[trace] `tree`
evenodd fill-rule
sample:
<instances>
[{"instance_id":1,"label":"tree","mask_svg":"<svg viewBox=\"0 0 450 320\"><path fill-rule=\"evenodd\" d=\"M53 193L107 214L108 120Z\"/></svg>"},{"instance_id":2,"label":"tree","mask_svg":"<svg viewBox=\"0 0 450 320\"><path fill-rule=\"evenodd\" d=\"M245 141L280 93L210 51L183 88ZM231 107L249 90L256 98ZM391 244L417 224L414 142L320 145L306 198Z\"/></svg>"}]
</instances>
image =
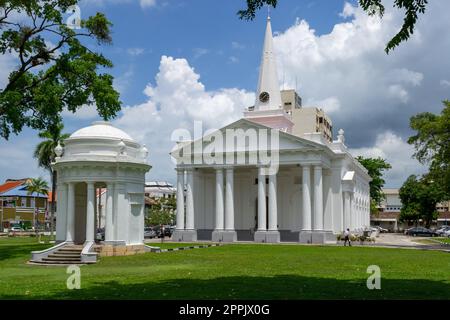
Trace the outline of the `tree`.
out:
<instances>
[{"instance_id":1,"label":"tree","mask_svg":"<svg viewBox=\"0 0 450 320\"><path fill-rule=\"evenodd\" d=\"M147 225L165 225L173 223L175 221L176 213L175 214L176 208L176 202L175 198L162 198L156 199L156 203L148 210L147 215Z\"/></svg>"},{"instance_id":2,"label":"tree","mask_svg":"<svg viewBox=\"0 0 450 320\"><path fill-rule=\"evenodd\" d=\"M33 178L29 180L26 184L27 194L32 196L32 195L36 194L37 195L42 194L47 195L48 193L48 186L47 182L43 179L39 177L40 178ZM36 234L37 232L35 216L36 213L33 213L33 224L35 228ZM39 243L40 241L40 236L39 238Z\"/></svg>"},{"instance_id":3,"label":"tree","mask_svg":"<svg viewBox=\"0 0 450 320\"><path fill-rule=\"evenodd\" d=\"M368 173L373 180L369 183L370 188L371 208L371 212L377 212L377 207L385 197L382 189L383 189L385 182L383 178L384 171L391 169L391 165L385 160L381 158L365 158L359 155L356 159L368 170Z\"/></svg>"},{"instance_id":4,"label":"tree","mask_svg":"<svg viewBox=\"0 0 450 320\"><path fill-rule=\"evenodd\" d=\"M51 208L50 221L51 219L50 228L51 234L53 234L54 228L55 200L57 177L56 171L54 171L51 165L55 160L56 156L54 149L60 144L62 147L64 144L64 140L71 136L68 134L63 134L62 131L64 127L63 124L58 124L50 129L40 132L39 135L40 138L45 140L39 143L36 147L34 152L34 156L38 161L38 165L48 171L52 180L51 185L52 192L51 197Z\"/></svg>"},{"instance_id":5,"label":"tree","mask_svg":"<svg viewBox=\"0 0 450 320\"><path fill-rule=\"evenodd\" d=\"M33 178L28 181L27 180L26 186L27 194L33 196L34 194L38 195L39 194L47 195L48 193L48 184L45 180L40 177L38 178Z\"/></svg>"},{"instance_id":6,"label":"tree","mask_svg":"<svg viewBox=\"0 0 450 320\"><path fill-rule=\"evenodd\" d=\"M429 164L429 175L442 189L445 193L448 200L450 197L450 101L443 101L444 108L439 116L428 112L418 114L410 119L410 127L417 132L408 139L408 143L414 145L416 151L414 157L423 164Z\"/></svg>"},{"instance_id":7,"label":"tree","mask_svg":"<svg viewBox=\"0 0 450 320\"><path fill-rule=\"evenodd\" d=\"M414 222L416 225L421 218L425 223L426 227L430 226L432 221L436 219L438 215L436 208L437 203L443 200L444 194L438 184L427 175L424 176L419 179L414 175L410 175L398 192L402 203L402 207L399 219L402 221L407 221Z\"/></svg>"},{"instance_id":8,"label":"tree","mask_svg":"<svg viewBox=\"0 0 450 320\"><path fill-rule=\"evenodd\" d=\"M82 39L95 40L98 45L111 43L110 29L112 25L103 14L99 13L80 22L80 29L74 28L64 22L64 15L68 10L72 10L79 0L0 0L0 54L9 54L16 59L18 67L10 73L8 82L4 88L0 90L0 136L8 139L11 133L18 134L25 126L44 131L61 122L61 112L65 109L75 113L82 105L96 105L99 115L107 120L115 116L121 106L118 93L113 89L113 77L99 70L112 67L112 63L102 55L93 51L81 42ZM16 16L23 16L19 23Z\"/></svg>"},{"instance_id":9,"label":"tree","mask_svg":"<svg viewBox=\"0 0 450 320\"><path fill-rule=\"evenodd\" d=\"M398 32L387 44L385 50L387 54L403 42L408 40L413 33L419 18L419 14L424 14L428 0L394 0L394 7L405 11L405 14L402 26ZM252 20L256 17L256 11L260 9L265 5L271 6L275 8L279 0L247 0L247 9L238 11L238 14L241 19ZM377 15L383 17L385 11L384 0L358 0L360 6L368 15L373 16Z\"/></svg>"}]
</instances>

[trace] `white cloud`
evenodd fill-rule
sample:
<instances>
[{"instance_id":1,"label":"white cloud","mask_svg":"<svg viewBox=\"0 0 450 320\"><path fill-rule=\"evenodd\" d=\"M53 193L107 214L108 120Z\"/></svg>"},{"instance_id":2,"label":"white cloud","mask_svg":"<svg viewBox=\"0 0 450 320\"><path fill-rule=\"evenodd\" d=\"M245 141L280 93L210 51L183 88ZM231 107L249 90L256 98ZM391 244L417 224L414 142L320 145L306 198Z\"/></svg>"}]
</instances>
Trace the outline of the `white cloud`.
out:
<instances>
[{"instance_id":1,"label":"white cloud","mask_svg":"<svg viewBox=\"0 0 450 320\"><path fill-rule=\"evenodd\" d=\"M331 114L335 113L340 110L341 106L339 99L336 97L328 97L328 98L321 100L315 100L311 99L306 101L305 106L309 106L312 107L314 106L322 108L326 113Z\"/></svg>"},{"instance_id":2,"label":"white cloud","mask_svg":"<svg viewBox=\"0 0 450 320\"><path fill-rule=\"evenodd\" d=\"M239 58L238 58L234 56L230 56L229 58L229 62L233 64L237 63L239 62Z\"/></svg>"},{"instance_id":3,"label":"white cloud","mask_svg":"<svg viewBox=\"0 0 450 320\"><path fill-rule=\"evenodd\" d=\"M211 50L204 48L195 48L193 49L194 55L194 59L197 59L211 52L209 51Z\"/></svg>"},{"instance_id":4,"label":"white cloud","mask_svg":"<svg viewBox=\"0 0 450 320\"><path fill-rule=\"evenodd\" d=\"M147 8L156 6L156 0L140 0L140 6L143 8Z\"/></svg>"},{"instance_id":5,"label":"white cloud","mask_svg":"<svg viewBox=\"0 0 450 320\"><path fill-rule=\"evenodd\" d=\"M400 137L390 131L378 134L375 143L372 147L368 147L355 149L351 149L350 152L355 156L361 155L365 157L380 157L387 160L393 168L386 172L385 177L388 187L400 187L408 176L412 174L421 174L426 172L426 167L422 166L417 160L412 158L415 149Z\"/></svg>"},{"instance_id":6,"label":"white cloud","mask_svg":"<svg viewBox=\"0 0 450 320\"><path fill-rule=\"evenodd\" d=\"M241 50L246 48L246 46L245 45L240 43L236 41L233 41L231 44L233 49L237 49Z\"/></svg>"},{"instance_id":7,"label":"white cloud","mask_svg":"<svg viewBox=\"0 0 450 320\"><path fill-rule=\"evenodd\" d=\"M155 178L172 180L174 175L173 166L170 160L169 153L175 143L170 140L172 132L177 129L184 128L193 131L194 121L202 121L204 131L213 128L219 128L238 119L242 116L243 108L252 104L254 100L254 94L234 88L222 89L215 91L207 91L200 81L200 77L185 59L176 59L172 57L162 56L160 63L159 72L156 76L156 85L149 84L144 91L148 98L147 102L134 106L129 106L124 108L121 116L114 123L128 132L137 140L147 145L150 151L150 157L153 168L149 175Z\"/></svg>"},{"instance_id":8,"label":"white cloud","mask_svg":"<svg viewBox=\"0 0 450 320\"><path fill-rule=\"evenodd\" d=\"M127 51L128 54L132 56L138 56L144 54L145 50L146 49L140 48L128 48Z\"/></svg>"},{"instance_id":9,"label":"white cloud","mask_svg":"<svg viewBox=\"0 0 450 320\"><path fill-rule=\"evenodd\" d=\"M450 81L448 80L441 80L440 83L441 86L446 87L450 87Z\"/></svg>"},{"instance_id":10,"label":"white cloud","mask_svg":"<svg viewBox=\"0 0 450 320\"><path fill-rule=\"evenodd\" d=\"M71 111L65 110L62 113L63 118L66 119L90 120L94 119L99 118L98 112L96 106L97 105L83 105L82 107L78 109L76 113L72 113Z\"/></svg>"}]
</instances>

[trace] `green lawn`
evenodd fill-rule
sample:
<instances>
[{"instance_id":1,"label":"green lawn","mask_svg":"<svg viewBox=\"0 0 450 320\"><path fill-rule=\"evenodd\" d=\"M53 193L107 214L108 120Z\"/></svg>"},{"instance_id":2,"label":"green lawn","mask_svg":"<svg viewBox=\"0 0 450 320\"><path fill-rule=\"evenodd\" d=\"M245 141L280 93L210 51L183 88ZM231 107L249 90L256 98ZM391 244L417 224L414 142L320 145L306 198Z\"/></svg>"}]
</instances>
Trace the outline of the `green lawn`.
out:
<instances>
[{"instance_id":1,"label":"green lawn","mask_svg":"<svg viewBox=\"0 0 450 320\"><path fill-rule=\"evenodd\" d=\"M0 239L0 299L7 299L213 299L323 299L327 298L336 299L450 299L450 254L445 252L367 247L326 247L291 245L271 245L239 244L158 254L150 253L134 256L102 258L99 264L81 267L81 290L67 290L66 285L66 267L53 267L31 266L26 264L32 250L39 250L49 245L36 244L36 239ZM370 290L366 289L367 269L368 265L378 265L382 271L381 290Z\"/></svg>"}]
</instances>

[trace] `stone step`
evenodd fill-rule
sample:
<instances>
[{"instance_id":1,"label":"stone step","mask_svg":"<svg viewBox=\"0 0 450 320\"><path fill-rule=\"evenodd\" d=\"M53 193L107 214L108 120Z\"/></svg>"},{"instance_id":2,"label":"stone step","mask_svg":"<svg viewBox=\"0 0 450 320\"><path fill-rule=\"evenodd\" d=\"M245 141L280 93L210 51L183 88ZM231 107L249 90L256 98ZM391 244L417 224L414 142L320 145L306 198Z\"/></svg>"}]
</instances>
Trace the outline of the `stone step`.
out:
<instances>
[{"instance_id":1,"label":"stone step","mask_svg":"<svg viewBox=\"0 0 450 320\"><path fill-rule=\"evenodd\" d=\"M81 262L81 257L70 257L72 258L66 257L50 257L50 256L46 258L41 259L44 261L56 261L77 262Z\"/></svg>"},{"instance_id":2,"label":"stone step","mask_svg":"<svg viewBox=\"0 0 450 320\"><path fill-rule=\"evenodd\" d=\"M67 254L55 252L55 253L47 255L49 256L47 257L54 258L79 258L82 256L78 254Z\"/></svg>"},{"instance_id":3,"label":"stone step","mask_svg":"<svg viewBox=\"0 0 450 320\"><path fill-rule=\"evenodd\" d=\"M81 255L82 249L68 249L62 248L64 249L59 249L55 252L59 252L74 253L80 253Z\"/></svg>"},{"instance_id":4,"label":"stone step","mask_svg":"<svg viewBox=\"0 0 450 320\"><path fill-rule=\"evenodd\" d=\"M89 263L76 262L58 261L30 261L31 264L40 265L59 265L63 266L68 265L74 265L72 264L81 265L87 264Z\"/></svg>"}]
</instances>

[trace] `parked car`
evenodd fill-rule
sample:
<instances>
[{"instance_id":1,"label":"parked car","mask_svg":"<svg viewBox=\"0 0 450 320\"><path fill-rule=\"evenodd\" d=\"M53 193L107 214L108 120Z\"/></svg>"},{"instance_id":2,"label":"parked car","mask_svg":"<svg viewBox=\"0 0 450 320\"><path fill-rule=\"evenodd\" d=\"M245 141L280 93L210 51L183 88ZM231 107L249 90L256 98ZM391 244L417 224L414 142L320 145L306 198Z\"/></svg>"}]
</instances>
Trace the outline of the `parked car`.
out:
<instances>
[{"instance_id":1,"label":"parked car","mask_svg":"<svg viewBox=\"0 0 450 320\"><path fill-rule=\"evenodd\" d=\"M167 237L171 237L173 230L173 228L169 225L164 225L164 236L162 233L161 226L158 225L153 227L156 232L158 238Z\"/></svg>"},{"instance_id":2,"label":"parked car","mask_svg":"<svg viewBox=\"0 0 450 320\"><path fill-rule=\"evenodd\" d=\"M433 237L438 235L433 231L429 229L422 227L416 227L414 228L408 229L406 232L407 235L414 236L428 236Z\"/></svg>"},{"instance_id":3,"label":"parked car","mask_svg":"<svg viewBox=\"0 0 450 320\"><path fill-rule=\"evenodd\" d=\"M21 232L25 230L23 229L22 228L17 226L16 226L12 226L14 227L11 227L10 231L13 232Z\"/></svg>"},{"instance_id":4,"label":"parked car","mask_svg":"<svg viewBox=\"0 0 450 320\"><path fill-rule=\"evenodd\" d=\"M389 232L389 230L381 227L382 226L376 226L373 228L379 229L377 230L381 233L385 233Z\"/></svg>"},{"instance_id":5,"label":"parked car","mask_svg":"<svg viewBox=\"0 0 450 320\"><path fill-rule=\"evenodd\" d=\"M449 237L450 239L450 229L446 230L442 235L443 236Z\"/></svg>"},{"instance_id":6,"label":"parked car","mask_svg":"<svg viewBox=\"0 0 450 320\"><path fill-rule=\"evenodd\" d=\"M445 226L441 226L440 228L435 231L437 235L445 235L446 231L449 231L450 230L450 226L446 225Z\"/></svg>"},{"instance_id":7,"label":"parked car","mask_svg":"<svg viewBox=\"0 0 450 320\"><path fill-rule=\"evenodd\" d=\"M157 237L157 232L151 227L147 227L145 228L144 229L144 238L151 238L149 239Z\"/></svg>"}]
</instances>

